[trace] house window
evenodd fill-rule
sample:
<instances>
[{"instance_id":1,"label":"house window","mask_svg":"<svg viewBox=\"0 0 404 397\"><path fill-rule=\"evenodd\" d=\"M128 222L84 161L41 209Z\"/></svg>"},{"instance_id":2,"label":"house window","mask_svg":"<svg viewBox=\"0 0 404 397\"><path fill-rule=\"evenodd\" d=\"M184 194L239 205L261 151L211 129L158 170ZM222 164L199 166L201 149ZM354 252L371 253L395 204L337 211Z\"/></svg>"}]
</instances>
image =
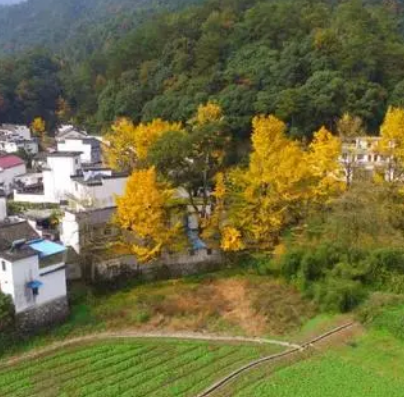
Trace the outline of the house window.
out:
<instances>
[{"instance_id":1,"label":"house window","mask_svg":"<svg viewBox=\"0 0 404 397\"><path fill-rule=\"evenodd\" d=\"M5 261L1 261L2 266L2 270L5 272L7 270L6 267L6 262Z\"/></svg>"}]
</instances>

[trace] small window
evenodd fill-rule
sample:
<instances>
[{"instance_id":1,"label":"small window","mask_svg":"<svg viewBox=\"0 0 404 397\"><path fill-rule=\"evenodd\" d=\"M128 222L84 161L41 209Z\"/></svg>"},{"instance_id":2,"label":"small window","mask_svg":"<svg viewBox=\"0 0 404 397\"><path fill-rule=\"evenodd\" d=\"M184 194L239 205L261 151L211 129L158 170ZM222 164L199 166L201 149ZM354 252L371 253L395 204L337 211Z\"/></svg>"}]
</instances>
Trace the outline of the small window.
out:
<instances>
[{"instance_id":1,"label":"small window","mask_svg":"<svg viewBox=\"0 0 404 397\"><path fill-rule=\"evenodd\" d=\"M1 261L2 266L2 270L5 272L7 270L6 267L6 262L5 261Z\"/></svg>"}]
</instances>

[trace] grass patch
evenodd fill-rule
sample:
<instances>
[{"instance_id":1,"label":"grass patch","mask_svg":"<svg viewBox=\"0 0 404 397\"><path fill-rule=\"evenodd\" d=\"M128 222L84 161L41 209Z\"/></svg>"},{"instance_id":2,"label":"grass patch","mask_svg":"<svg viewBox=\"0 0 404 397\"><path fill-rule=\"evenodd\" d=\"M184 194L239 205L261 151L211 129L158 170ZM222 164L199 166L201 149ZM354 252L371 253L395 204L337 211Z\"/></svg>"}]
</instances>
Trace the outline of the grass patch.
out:
<instances>
[{"instance_id":1,"label":"grass patch","mask_svg":"<svg viewBox=\"0 0 404 397\"><path fill-rule=\"evenodd\" d=\"M276 347L256 345L228 344L189 341L147 340L109 340L88 345L65 348L54 354L34 360L29 360L17 366L0 370L0 393L1 397L54 396L98 397L137 396L152 395L156 397L185 396L194 396L217 379L247 362L263 355L280 350Z\"/></svg>"}]
</instances>

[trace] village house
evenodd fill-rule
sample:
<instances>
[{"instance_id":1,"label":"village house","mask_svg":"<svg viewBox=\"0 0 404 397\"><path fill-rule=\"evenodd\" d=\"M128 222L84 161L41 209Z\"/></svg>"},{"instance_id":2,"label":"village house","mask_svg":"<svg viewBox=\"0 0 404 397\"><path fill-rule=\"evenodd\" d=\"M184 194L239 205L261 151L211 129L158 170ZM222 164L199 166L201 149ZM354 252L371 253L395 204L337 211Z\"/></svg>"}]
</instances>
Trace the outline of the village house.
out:
<instances>
[{"instance_id":1,"label":"village house","mask_svg":"<svg viewBox=\"0 0 404 397\"><path fill-rule=\"evenodd\" d=\"M25 151L28 155L34 155L38 153L39 148L37 140L32 138L30 129L28 127L20 125L4 124L0 126L0 151L8 153L16 153L21 150Z\"/></svg>"},{"instance_id":2,"label":"village house","mask_svg":"<svg viewBox=\"0 0 404 397\"><path fill-rule=\"evenodd\" d=\"M91 208L99 208L108 207L114 204L115 196L123 194L128 175L124 173L117 173L108 168L92 167L84 167L81 161L81 152L63 152L58 151L46 154L46 165L42 165L42 183L35 192L28 185L20 186L14 191L14 200L20 202L43 203L67 203L74 208L78 209Z\"/></svg>"},{"instance_id":3,"label":"village house","mask_svg":"<svg viewBox=\"0 0 404 397\"><path fill-rule=\"evenodd\" d=\"M22 175L26 173L26 166L24 161L19 157L15 155L9 154L0 155L0 188L4 193L8 195L12 192L15 178Z\"/></svg>"},{"instance_id":4,"label":"village house","mask_svg":"<svg viewBox=\"0 0 404 397\"><path fill-rule=\"evenodd\" d=\"M81 164L95 165L100 164L102 160L102 149L100 140L96 139L97 138L87 136L87 137L69 137L62 140L57 140L57 151L62 152L81 152Z\"/></svg>"},{"instance_id":5,"label":"village house","mask_svg":"<svg viewBox=\"0 0 404 397\"><path fill-rule=\"evenodd\" d=\"M42 239L26 221L16 220L9 220L0 224L0 290L4 293L10 295L14 303L18 323L24 329L30 329L60 321L64 319L68 313L65 262L65 247L61 244Z\"/></svg>"},{"instance_id":6,"label":"village house","mask_svg":"<svg viewBox=\"0 0 404 397\"><path fill-rule=\"evenodd\" d=\"M372 177L376 171L381 171L386 172L388 168L389 160L387 157L380 154L378 148L380 137L355 137L350 139L345 140L342 145L342 150L340 158L340 162L345 172L347 181L352 181L356 174L360 173L362 177Z\"/></svg>"},{"instance_id":7,"label":"village house","mask_svg":"<svg viewBox=\"0 0 404 397\"><path fill-rule=\"evenodd\" d=\"M0 136L6 137L11 139L20 140L30 140L31 138L31 132L30 130L27 126L23 125L7 124L3 124L1 125L0 126Z\"/></svg>"},{"instance_id":8,"label":"village house","mask_svg":"<svg viewBox=\"0 0 404 397\"><path fill-rule=\"evenodd\" d=\"M63 141L67 139L78 138L84 138L88 137L87 131L81 130L72 125L61 125L57 130L55 134L55 137L56 141Z\"/></svg>"}]
</instances>

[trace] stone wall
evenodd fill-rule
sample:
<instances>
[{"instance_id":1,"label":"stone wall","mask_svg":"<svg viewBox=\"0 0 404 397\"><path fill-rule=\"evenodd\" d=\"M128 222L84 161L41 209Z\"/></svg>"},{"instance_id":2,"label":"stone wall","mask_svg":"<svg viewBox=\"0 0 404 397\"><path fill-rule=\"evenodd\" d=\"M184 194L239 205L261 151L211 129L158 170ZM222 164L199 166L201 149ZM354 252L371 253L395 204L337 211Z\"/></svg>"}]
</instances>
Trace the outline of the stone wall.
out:
<instances>
[{"instance_id":1,"label":"stone wall","mask_svg":"<svg viewBox=\"0 0 404 397\"><path fill-rule=\"evenodd\" d=\"M131 277L149 281L183 277L205 272L217 270L224 266L224 260L221 252L216 250L211 251L205 250L200 250L192 253L186 253L166 255L156 262L144 265L137 263L133 256L128 255L108 260L102 261L96 264L97 281L110 281L120 277Z\"/></svg>"},{"instance_id":2,"label":"stone wall","mask_svg":"<svg viewBox=\"0 0 404 397\"><path fill-rule=\"evenodd\" d=\"M21 333L26 334L34 333L40 329L52 326L53 325L64 322L67 318L69 314L68 298L65 296L35 307L26 310L16 315L16 322L17 328Z\"/></svg>"}]
</instances>

